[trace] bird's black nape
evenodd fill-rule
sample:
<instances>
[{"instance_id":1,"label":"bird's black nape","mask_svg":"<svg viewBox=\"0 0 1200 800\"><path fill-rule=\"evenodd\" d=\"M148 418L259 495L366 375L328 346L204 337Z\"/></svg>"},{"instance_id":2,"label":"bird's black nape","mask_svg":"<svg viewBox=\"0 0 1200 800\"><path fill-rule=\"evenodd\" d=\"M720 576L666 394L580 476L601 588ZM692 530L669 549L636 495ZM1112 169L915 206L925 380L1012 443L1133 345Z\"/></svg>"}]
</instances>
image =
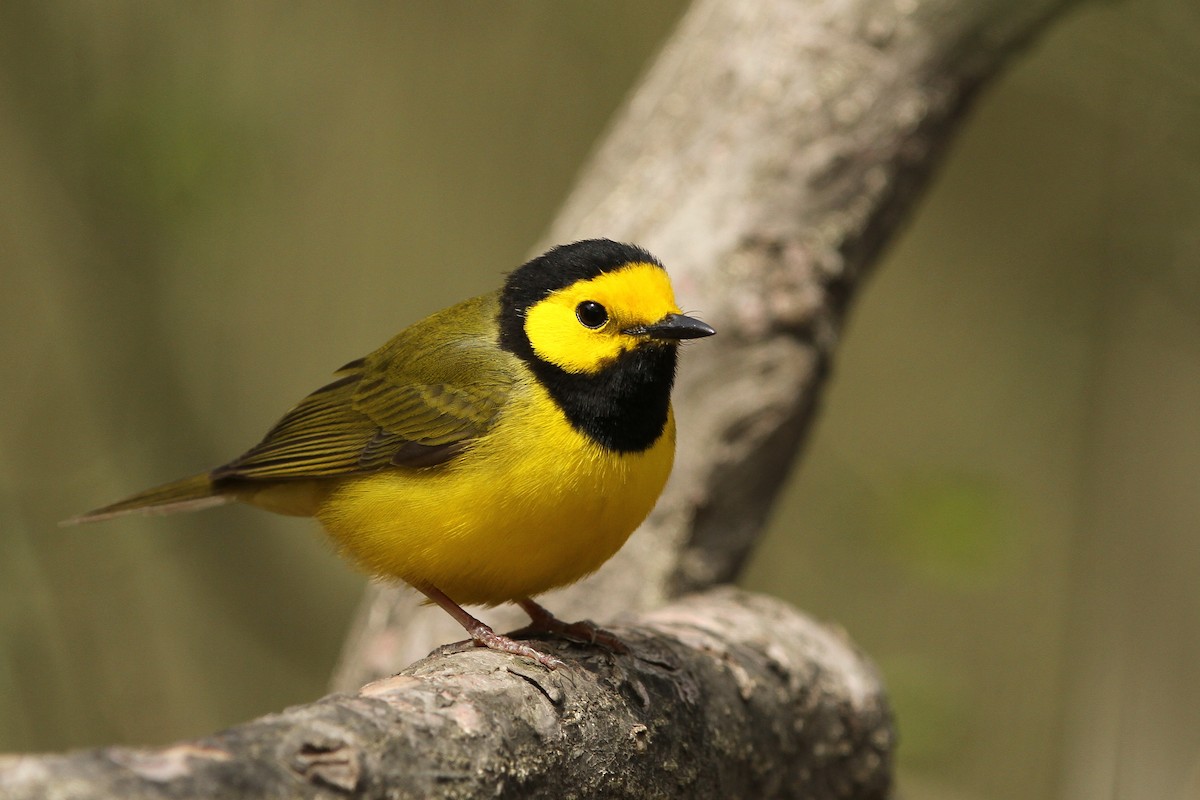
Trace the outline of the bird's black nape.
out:
<instances>
[{"instance_id":1,"label":"bird's black nape","mask_svg":"<svg viewBox=\"0 0 1200 800\"><path fill-rule=\"evenodd\" d=\"M646 263L662 267L661 262L648 252L637 246L605 239L591 239L558 246L527 262L509 275L502 292L502 306L508 311L521 317L527 309L550 294L571 285L580 280L588 280L631 263Z\"/></svg>"}]
</instances>

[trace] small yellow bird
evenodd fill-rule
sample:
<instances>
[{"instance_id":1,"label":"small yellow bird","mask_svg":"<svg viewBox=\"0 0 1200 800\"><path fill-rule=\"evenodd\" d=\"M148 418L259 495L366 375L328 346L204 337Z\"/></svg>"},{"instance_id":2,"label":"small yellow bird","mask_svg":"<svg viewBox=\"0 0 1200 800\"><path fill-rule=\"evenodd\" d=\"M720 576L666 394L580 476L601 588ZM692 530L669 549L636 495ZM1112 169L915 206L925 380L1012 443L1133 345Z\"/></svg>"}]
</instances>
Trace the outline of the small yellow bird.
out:
<instances>
[{"instance_id":1,"label":"small yellow bird","mask_svg":"<svg viewBox=\"0 0 1200 800\"><path fill-rule=\"evenodd\" d=\"M680 340L713 335L713 328L680 312L663 265L642 248L606 240L588 240L553 248L510 273L502 289L459 303L407 328L374 353L342 366L336 380L306 397L245 454L209 472L159 486L69 521L86 523L137 511L162 513L197 509L237 500L283 514L316 517L344 554L375 576L405 580L456 619L478 645L530 657L553 669L561 661L494 631L459 605L516 602L532 616L531 629L562 634L598 633L585 623L563 624L530 598L588 575L614 555L654 506L673 464L676 429L670 401ZM620 643L600 632L613 647Z\"/></svg>"}]
</instances>

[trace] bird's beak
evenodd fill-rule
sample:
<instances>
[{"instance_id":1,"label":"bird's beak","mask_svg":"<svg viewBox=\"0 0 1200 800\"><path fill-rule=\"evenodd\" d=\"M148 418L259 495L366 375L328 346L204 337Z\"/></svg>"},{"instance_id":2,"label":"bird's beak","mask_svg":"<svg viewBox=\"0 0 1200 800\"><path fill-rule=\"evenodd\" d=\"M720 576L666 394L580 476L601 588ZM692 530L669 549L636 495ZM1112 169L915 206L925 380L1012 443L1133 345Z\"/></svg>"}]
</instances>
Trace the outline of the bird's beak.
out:
<instances>
[{"instance_id":1,"label":"bird's beak","mask_svg":"<svg viewBox=\"0 0 1200 800\"><path fill-rule=\"evenodd\" d=\"M701 321L682 314L670 313L657 322L649 325L639 326L623 330L624 334L646 336L654 339L667 340L677 340L706 337L717 333L712 327Z\"/></svg>"}]
</instances>

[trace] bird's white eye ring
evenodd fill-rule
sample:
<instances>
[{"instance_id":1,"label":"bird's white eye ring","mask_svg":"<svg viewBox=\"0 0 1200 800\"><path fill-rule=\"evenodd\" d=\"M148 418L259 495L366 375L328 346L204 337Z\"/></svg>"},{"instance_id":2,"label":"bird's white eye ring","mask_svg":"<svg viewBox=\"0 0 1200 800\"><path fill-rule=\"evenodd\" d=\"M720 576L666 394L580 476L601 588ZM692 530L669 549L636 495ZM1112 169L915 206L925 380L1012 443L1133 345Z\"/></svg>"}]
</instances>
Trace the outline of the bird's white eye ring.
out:
<instances>
[{"instance_id":1,"label":"bird's white eye ring","mask_svg":"<svg viewBox=\"0 0 1200 800\"><path fill-rule=\"evenodd\" d=\"M576 314L577 318L581 324L590 329L597 329L603 326L609 319L608 313L604 306L595 301L585 300L578 304L576 308Z\"/></svg>"}]
</instances>

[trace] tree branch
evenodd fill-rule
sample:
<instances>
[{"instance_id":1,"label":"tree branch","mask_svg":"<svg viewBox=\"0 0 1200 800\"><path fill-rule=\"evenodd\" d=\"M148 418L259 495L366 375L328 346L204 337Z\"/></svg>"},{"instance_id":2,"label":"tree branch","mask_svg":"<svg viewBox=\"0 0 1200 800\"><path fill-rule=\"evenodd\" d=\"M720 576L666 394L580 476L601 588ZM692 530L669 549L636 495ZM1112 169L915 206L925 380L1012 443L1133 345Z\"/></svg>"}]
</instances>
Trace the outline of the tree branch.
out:
<instances>
[{"instance_id":1,"label":"tree branch","mask_svg":"<svg viewBox=\"0 0 1200 800\"><path fill-rule=\"evenodd\" d=\"M886 798L893 742L889 714L878 678L870 664L843 638L778 601L725 588L686 599L618 628L633 652L618 657L597 648L549 642L544 645L568 662L554 673L520 659L481 649L433 656L353 694L337 694L200 739L154 749L104 748L59 755L0 757L0 795L8 800L198 798L360 798L697 797Z\"/></svg>"}]
</instances>

